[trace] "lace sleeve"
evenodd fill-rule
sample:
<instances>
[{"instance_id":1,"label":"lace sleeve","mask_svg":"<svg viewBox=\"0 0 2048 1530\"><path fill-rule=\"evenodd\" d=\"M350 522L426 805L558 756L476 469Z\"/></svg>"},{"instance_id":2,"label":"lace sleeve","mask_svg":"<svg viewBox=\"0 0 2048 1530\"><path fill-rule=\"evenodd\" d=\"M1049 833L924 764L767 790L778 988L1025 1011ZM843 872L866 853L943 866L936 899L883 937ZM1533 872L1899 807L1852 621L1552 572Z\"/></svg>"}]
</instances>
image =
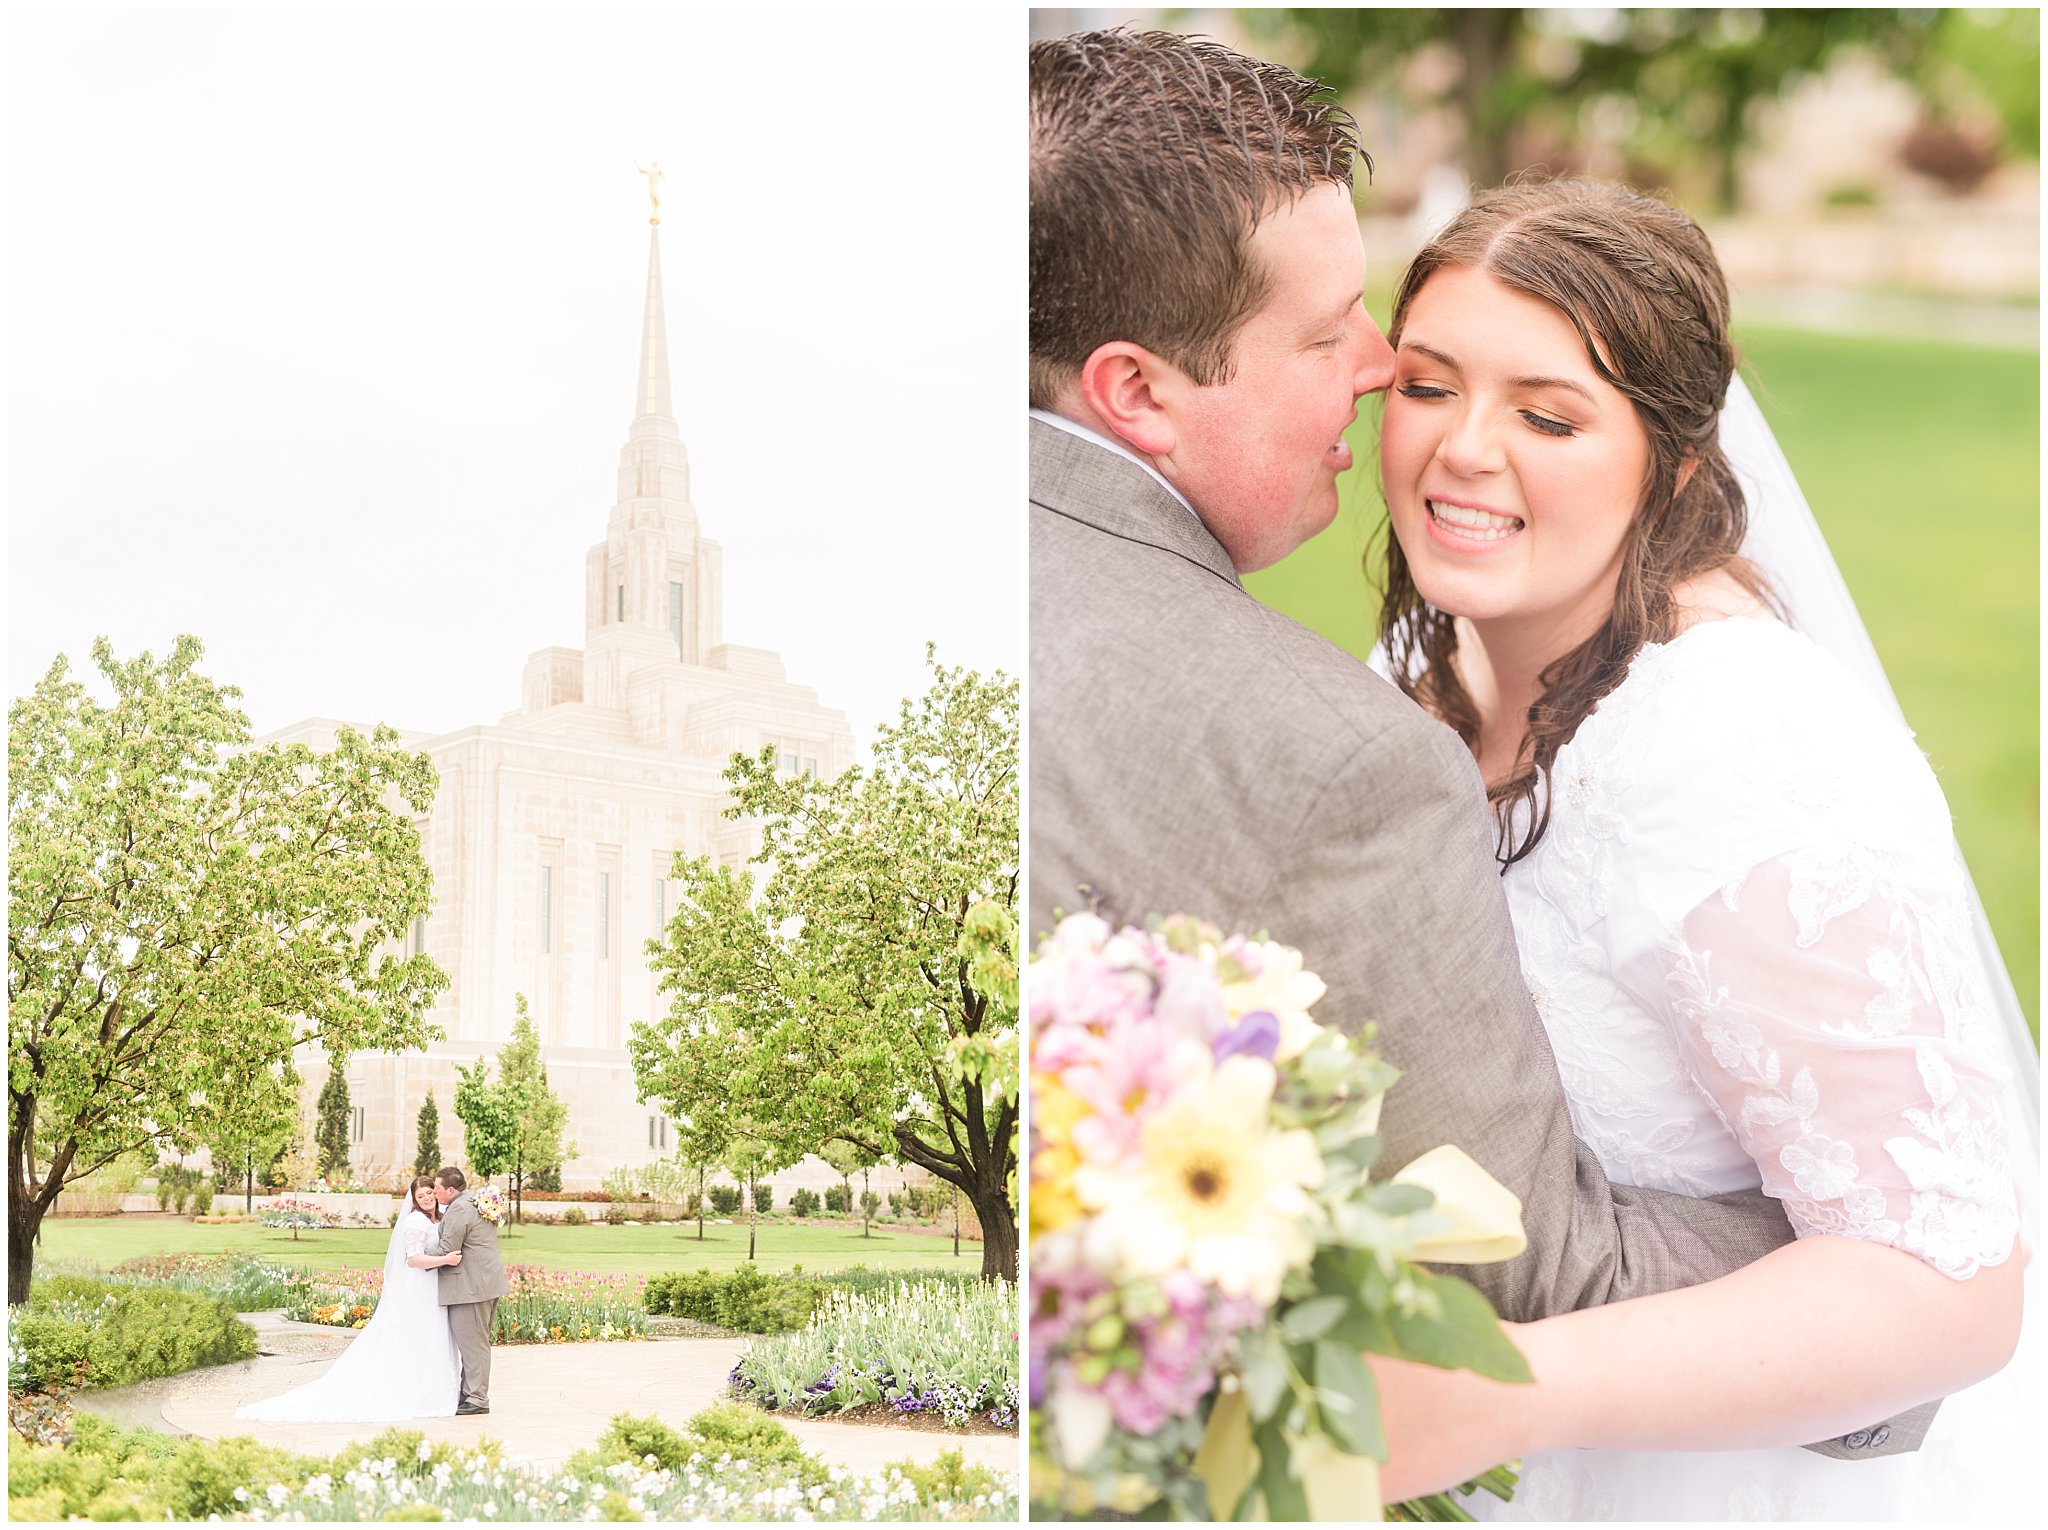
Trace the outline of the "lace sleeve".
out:
<instances>
[{"instance_id":1,"label":"lace sleeve","mask_svg":"<svg viewBox=\"0 0 2048 1530\"><path fill-rule=\"evenodd\" d=\"M1687 1067L1758 1167L1765 1191L1781 1200L1798 1235L1836 1233L1894 1245L1958 1279L2005 1260L2019 1227L2000 1110L1997 1053L1981 1032L1987 1013L1968 948L1969 924L1958 890L1917 876L1881 852L1859 847L1822 852L1808 847L1767 860L1693 909L1666 948L1674 1030Z\"/></svg>"},{"instance_id":2,"label":"lace sleeve","mask_svg":"<svg viewBox=\"0 0 2048 1530\"><path fill-rule=\"evenodd\" d=\"M428 1252L427 1244L433 1239L434 1227L425 1218L416 1214L410 1214L404 1241L405 1258L410 1259Z\"/></svg>"}]
</instances>

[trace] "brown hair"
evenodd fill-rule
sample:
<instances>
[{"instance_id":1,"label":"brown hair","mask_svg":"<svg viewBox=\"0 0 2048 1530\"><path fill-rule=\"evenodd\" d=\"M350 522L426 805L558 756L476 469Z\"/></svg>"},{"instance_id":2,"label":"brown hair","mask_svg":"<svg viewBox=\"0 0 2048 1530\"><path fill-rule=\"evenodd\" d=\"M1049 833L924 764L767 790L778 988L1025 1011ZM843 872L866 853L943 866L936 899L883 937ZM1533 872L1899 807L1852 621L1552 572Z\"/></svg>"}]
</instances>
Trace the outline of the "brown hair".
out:
<instances>
[{"instance_id":1,"label":"brown hair","mask_svg":"<svg viewBox=\"0 0 2048 1530\"><path fill-rule=\"evenodd\" d=\"M412 1181L406 1193L408 1211L420 1210L417 1200L417 1191L422 1188L432 1189L436 1183L436 1177L432 1175L418 1175ZM435 1200L428 1213L434 1221L438 1222L442 1216L442 1209Z\"/></svg>"},{"instance_id":2,"label":"brown hair","mask_svg":"<svg viewBox=\"0 0 2048 1530\"><path fill-rule=\"evenodd\" d=\"M459 1192L466 1190L466 1179L459 1167L449 1166L438 1170L435 1177L438 1183L454 1189Z\"/></svg>"},{"instance_id":3,"label":"brown hair","mask_svg":"<svg viewBox=\"0 0 2048 1530\"><path fill-rule=\"evenodd\" d=\"M1506 287L1554 306L1574 326L1597 373L1630 399L1649 439L1650 467L1641 505L1625 537L1613 607L1596 633L1546 668L1508 779L1489 785L1503 869L1530 852L1549 821L1549 771L1557 753L1601 700L1620 683L1641 647L1673 638L1682 624L1672 591L1686 580L1721 569L1774 611L1784 614L1761 574L1738 555L1748 525L1744 497L1718 442L1719 416L1739 358L1730 338L1728 287L1709 243L1691 219L1670 205L1621 186L1575 181L1510 185L1481 195L1422 251L1404 275L1388 336L1397 347L1410 304L1438 270L1481 268ZM1478 747L1480 718L1452 663L1458 643L1454 619L1422 599L1396 538L1387 535L1381 637L1400 688Z\"/></svg>"},{"instance_id":4,"label":"brown hair","mask_svg":"<svg viewBox=\"0 0 2048 1530\"><path fill-rule=\"evenodd\" d=\"M1261 216L1325 182L1351 187L1354 158L1371 170L1352 119L1316 81L1209 41L1166 32L1116 29L1041 40L1030 48L1030 402L1049 408L1097 347L1113 341L1135 342L1176 365L1199 386L1228 380L1235 337L1269 292L1270 277L1252 258L1246 245Z\"/></svg>"}]
</instances>

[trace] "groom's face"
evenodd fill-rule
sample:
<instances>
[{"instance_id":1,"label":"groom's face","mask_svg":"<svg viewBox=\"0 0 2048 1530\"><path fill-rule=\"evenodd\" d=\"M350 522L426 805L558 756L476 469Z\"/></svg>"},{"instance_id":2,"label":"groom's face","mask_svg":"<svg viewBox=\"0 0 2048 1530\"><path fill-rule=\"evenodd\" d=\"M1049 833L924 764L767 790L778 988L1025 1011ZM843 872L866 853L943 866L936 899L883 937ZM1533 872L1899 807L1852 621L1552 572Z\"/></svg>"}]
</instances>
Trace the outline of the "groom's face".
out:
<instances>
[{"instance_id":1,"label":"groom's face","mask_svg":"<svg viewBox=\"0 0 2048 1530\"><path fill-rule=\"evenodd\" d=\"M456 1199L460 1192L445 1183L437 1183L434 1192L437 1203L444 1208L450 1204Z\"/></svg>"},{"instance_id":2,"label":"groom's face","mask_svg":"<svg viewBox=\"0 0 2048 1530\"><path fill-rule=\"evenodd\" d=\"M1187 498L1242 572L1269 566L1331 523L1337 508L1336 477L1352 466L1352 453L1342 434L1355 421L1357 398L1386 388L1392 376L1393 353L1361 302L1365 258L1349 190L1327 183L1260 220L1249 249L1271 279L1267 299L1238 333L1230 380L1205 387L1185 386L1174 391L1174 449L1158 460L1161 471Z\"/></svg>"}]
</instances>

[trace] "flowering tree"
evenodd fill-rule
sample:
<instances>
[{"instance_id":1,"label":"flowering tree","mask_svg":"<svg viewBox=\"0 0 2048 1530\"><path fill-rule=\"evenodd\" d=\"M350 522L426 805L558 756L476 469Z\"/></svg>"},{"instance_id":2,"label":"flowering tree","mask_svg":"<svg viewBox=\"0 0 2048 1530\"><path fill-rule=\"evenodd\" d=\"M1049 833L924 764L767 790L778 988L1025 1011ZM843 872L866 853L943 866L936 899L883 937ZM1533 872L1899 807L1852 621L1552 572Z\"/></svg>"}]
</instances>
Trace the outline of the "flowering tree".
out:
<instances>
[{"instance_id":1,"label":"flowering tree","mask_svg":"<svg viewBox=\"0 0 2048 1530\"><path fill-rule=\"evenodd\" d=\"M94 697L61 659L9 712L9 1302L25 1301L40 1222L65 1185L141 1146L188 1150L274 1112L273 1069L295 1084L293 1049L317 1041L329 1052L416 1047L439 1034L425 1017L447 978L428 957L394 955L410 922L430 909L430 879L416 827L437 786L431 761L401 748L395 731L342 729L327 753L299 744L256 747L236 691L199 674L200 642L184 636L166 659L117 660L104 638L92 650L112 703Z\"/></svg>"},{"instance_id":2,"label":"flowering tree","mask_svg":"<svg viewBox=\"0 0 2048 1530\"><path fill-rule=\"evenodd\" d=\"M961 950L971 911L986 902L1014 916L1019 871L1017 683L933 664L930 690L905 704L898 723L879 732L872 769L853 768L833 782L776 774L773 750L731 763L732 816L761 819L765 886L744 870L678 857L679 905L663 939L649 944L650 963L671 999L667 1017L634 1026L629 1044L642 1099L660 1099L673 1117L715 1136L718 1122L741 1112L790 1159L840 1140L877 1159L902 1158L959 1187L978 1211L984 1231L984 1275L1015 1279L1018 1257L1013 1198L1017 1090L979 1065L981 1050L1015 1049L1015 1005L979 987L976 957Z\"/></svg>"}]
</instances>

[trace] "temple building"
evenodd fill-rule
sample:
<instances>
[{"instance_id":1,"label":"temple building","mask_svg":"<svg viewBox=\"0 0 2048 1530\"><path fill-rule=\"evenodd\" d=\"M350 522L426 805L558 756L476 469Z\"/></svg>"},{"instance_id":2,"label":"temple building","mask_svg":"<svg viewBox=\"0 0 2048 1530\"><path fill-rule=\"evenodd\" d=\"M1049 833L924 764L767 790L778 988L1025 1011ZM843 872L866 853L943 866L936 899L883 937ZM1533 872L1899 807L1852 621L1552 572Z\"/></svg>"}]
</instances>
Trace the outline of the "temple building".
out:
<instances>
[{"instance_id":1,"label":"temple building","mask_svg":"<svg viewBox=\"0 0 2048 1530\"><path fill-rule=\"evenodd\" d=\"M525 661L516 711L444 734L405 733L406 746L429 754L440 774L439 792L420 830L433 877L434 909L408 936L452 977L431 1015L447 1037L420 1052L355 1054L346 1059L356 1171L383 1179L413 1164L417 1113L430 1087L438 1102L444 1160L459 1159L463 1132L452 1111L456 1067L496 1053L511 1036L517 994L526 996L542 1042L549 1083L568 1103L566 1135L579 1153L563 1167L564 1188L594 1188L610 1169L668 1156L676 1142L658 1106L639 1104L625 1045L632 1025L667 1011L642 950L671 914L669 870L678 851L739 865L758 847L755 828L721 816L729 799L721 776L731 754L774 746L780 769L832 777L852 764L856 747L844 714L789 678L777 653L724 641L720 545L706 536L691 496L689 459L671 408L658 219L651 233L635 412L619 457L616 499L581 572L586 601L582 647L545 647ZM315 717L266 736L329 748L340 722ZM307 1109L326 1073L324 1059L307 1069Z\"/></svg>"}]
</instances>

